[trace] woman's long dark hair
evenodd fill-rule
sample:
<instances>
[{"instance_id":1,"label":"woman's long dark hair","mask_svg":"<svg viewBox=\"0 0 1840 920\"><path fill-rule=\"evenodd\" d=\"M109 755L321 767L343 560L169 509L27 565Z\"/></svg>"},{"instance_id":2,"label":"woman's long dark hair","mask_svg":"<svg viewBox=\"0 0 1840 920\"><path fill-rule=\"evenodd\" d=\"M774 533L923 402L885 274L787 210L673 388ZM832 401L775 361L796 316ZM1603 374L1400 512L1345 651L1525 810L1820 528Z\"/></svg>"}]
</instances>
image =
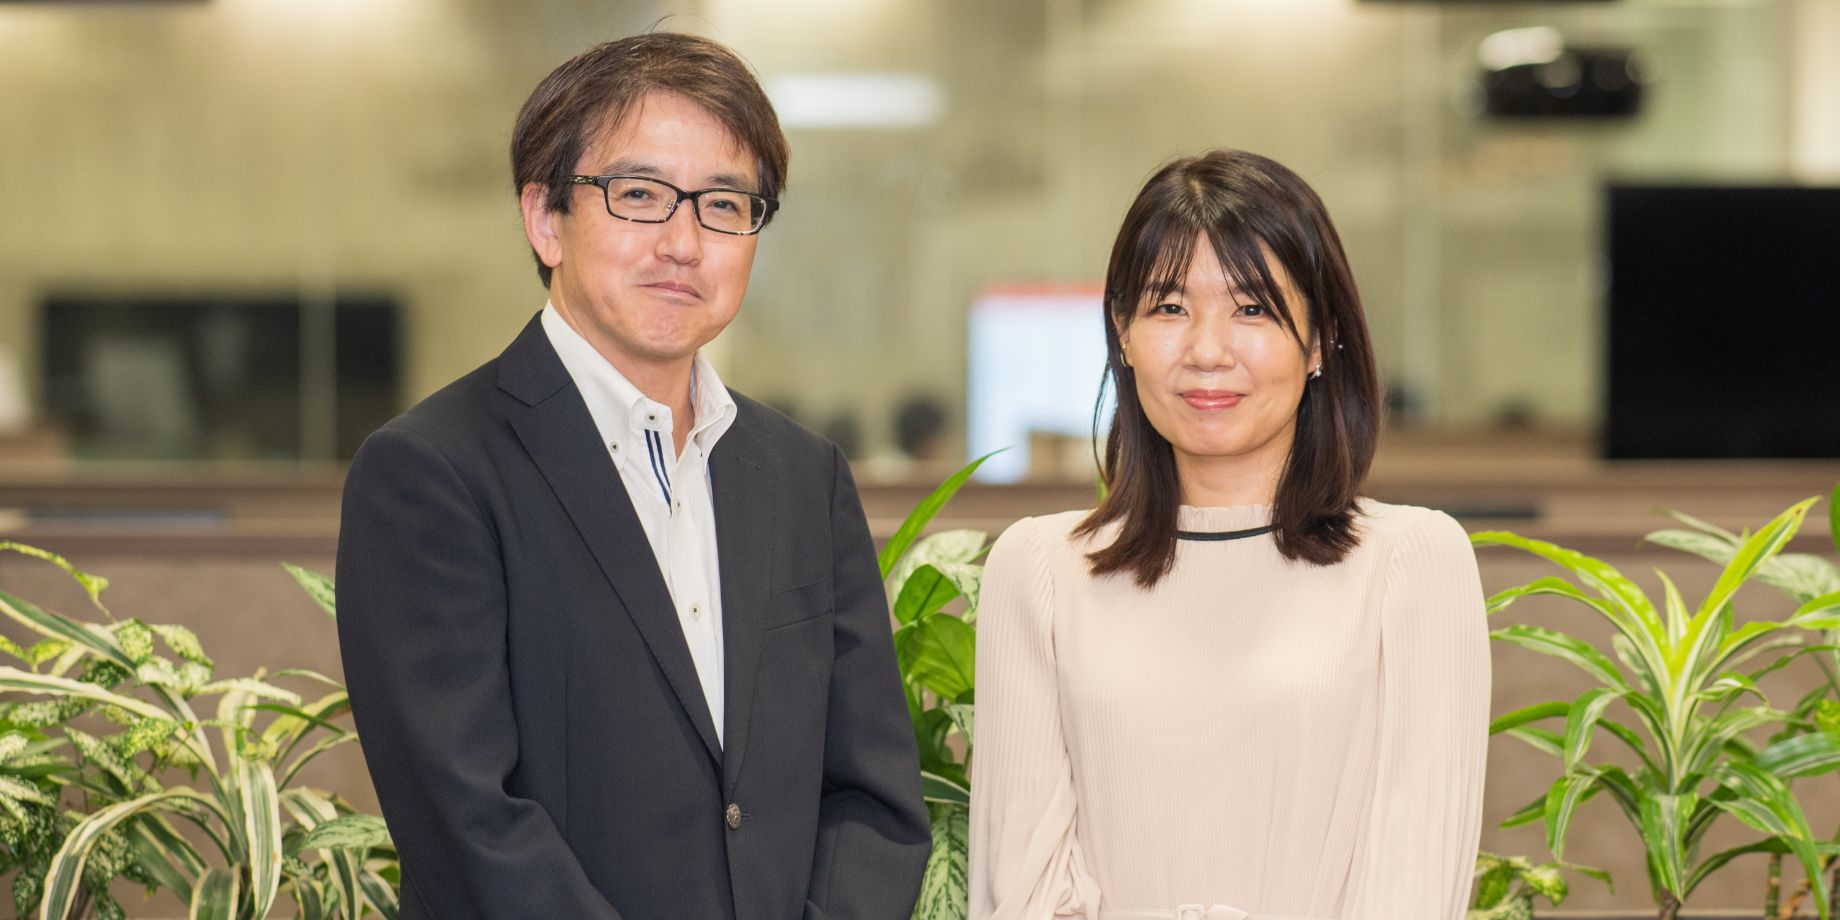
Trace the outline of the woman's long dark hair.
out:
<instances>
[{"instance_id":1,"label":"woman's long dark hair","mask_svg":"<svg viewBox=\"0 0 1840 920\"><path fill-rule=\"evenodd\" d=\"M1122 522L1114 542L1088 555L1093 575L1127 571L1145 589L1154 586L1174 565L1181 494L1171 443L1151 425L1138 397L1133 369L1125 363L1118 329L1128 327L1147 298L1164 298L1183 285L1198 237L1206 237L1233 284L1271 307L1299 345L1307 350L1294 310L1301 305L1322 349L1322 376L1307 382L1296 416L1293 442L1271 509L1275 543L1283 558L1321 565L1337 563L1357 544L1356 501L1376 446L1382 409L1375 364L1360 299L1338 235L1321 200L1301 177L1271 159L1242 151L1222 149L1168 163L1148 180L1128 211L1113 247L1105 279L1108 374L1117 402L1100 467L1108 495L1074 532L1089 536L1113 521ZM1277 260L1304 302L1289 304L1266 262L1266 253Z\"/></svg>"}]
</instances>

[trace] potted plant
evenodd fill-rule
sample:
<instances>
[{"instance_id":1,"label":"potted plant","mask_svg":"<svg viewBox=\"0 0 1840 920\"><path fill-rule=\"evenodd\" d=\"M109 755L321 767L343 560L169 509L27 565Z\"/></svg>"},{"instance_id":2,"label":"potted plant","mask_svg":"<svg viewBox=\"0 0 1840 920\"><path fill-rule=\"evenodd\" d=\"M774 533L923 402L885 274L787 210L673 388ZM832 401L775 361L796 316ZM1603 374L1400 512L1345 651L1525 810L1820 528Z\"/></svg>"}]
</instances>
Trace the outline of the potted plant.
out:
<instances>
[{"instance_id":1,"label":"potted plant","mask_svg":"<svg viewBox=\"0 0 1840 920\"><path fill-rule=\"evenodd\" d=\"M45 866L41 887L23 860L14 892L24 914L35 900L40 920L125 915L106 891L117 872L150 888L169 887L189 906L192 919L261 920L282 897L291 898L301 918L355 920L368 911L395 917L399 873L382 819L357 813L336 794L295 784L300 769L325 751L355 740L355 733L339 721L350 709L343 686L321 674L293 669L220 680L196 636L184 627L116 618L100 600L107 583L42 550L8 543L0 546L57 564L81 583L102 621L69 618L0 590L0 613L44 638L29 649L4 645L25 667L0 666L0 690L44 699L9 705L0 746L34 771L14 783L0 783L0 810L30 805L57 813L50 834L60 841ZM289 566L296 580L333 616L333 584L321 576ZM317 688L311 701L279 682ZM178 832L181 824L195 828L202 847ZM49 756L66 745L75 756L61 763ZM76 799L76 811L56 811L63 797ZM21 784L30 780L43 796L36 798ZM177 773L191 783L166 784ZM73 724L87 716L88 731Z\"/></svg>"},{"instance_id":2,"label":"potted plant","mask_svg":"<svg viewBox=\"0 0 1840 920\"><path fill-rule=\"evenodd\" d=\"M1562 772L1549 789L1509 819L1507 825L1544 821L1548 847L1561 859L1571 818L1581 803L1606 792L1632 826L1646 851L1649 880L1660 920L1672 920L1704 878L1739 856L1777 849L1799 861L1810 881L1822 919L1830 917L1823 860L1835 847L1812 832L1788 782L1840 766L1840 742L1825 733L1803 733L1758 746L1752 737L1797 722L1794 713L1771 706L1755 679L1794 660L1808 635L1840 628L1840 593L1814 596L1780 618L1739 622L1733 612L1733 595L1782 552L1817 498L1794 505L1735 546L1713 590L1691 609L1668 576L1660 572L1664 594L1660 605L1611 565L1581 553L1507 532L1474 533L1475 546L1511 546L1552 562L1577 580L1547 576L1490 597L1487 610L1496 615L1521 597L1551 594L1585 606L1610 624L1614 632L1610 653L1565 633L1530 625L1512 625L1493 630L1493 638L1566 661L1585 672L1595 685L1574 699L1531 706L1496 719L1490 731L1514 736L1558 758ZM1699 852L1705 833L1726 814L1765 835L1758 843L1709 854ZM1629 751L1635 766L1588 762L1593 743L1605 735Z\"/></svg>"},{"instance_id":3,"label":"potted plant","mask_svg":"<svg viewBox=\"0 0 1840 920\"><path fill-rule=\"evenodd\" d=\"M925 528L989 455L960 469L914 508L877 558L897 625L893 636L920 755L923 785L933 832L933 846L913 917L917 920L962 920L968 912L969 765L974 731L975 617L982 572L980 561L988 549L989 534L970 530L945 531L920 538Z\"/></svg>"},{"instance_id":4,"label":"potted plant","mask_svg":"<svg viewBox=\"0 0 1840 920\"><path fill-rule=\"evenodd\" d=\"M1812 731L1840 738L1840 631L1828 630L1821 645L1804 649L1821 671L1822 680L1790 710L1791 719L1769 741L1775 744ZM1840 565L1817 555L1782 553L1758 565L1755 580L1779 590L1798 606L1840 591ZM1679 512L1669 512L1681 527L1650 532L1645 541L1697 555L1720 565L1727 565L1751 534L1735 534L1710 523ZM1782 852L1770 852L1763 916L1767 920L1789 920L1812 890L1807 878L1784 900L1781 889ZM1830 912L1840 912L1840 866L1831 854L1825 854ZM1828 499L1829 534L1836 549L1840 553L1840 485ZM1840 840L1840 830L1830 840Z\"/></svg>"}]
</instances>

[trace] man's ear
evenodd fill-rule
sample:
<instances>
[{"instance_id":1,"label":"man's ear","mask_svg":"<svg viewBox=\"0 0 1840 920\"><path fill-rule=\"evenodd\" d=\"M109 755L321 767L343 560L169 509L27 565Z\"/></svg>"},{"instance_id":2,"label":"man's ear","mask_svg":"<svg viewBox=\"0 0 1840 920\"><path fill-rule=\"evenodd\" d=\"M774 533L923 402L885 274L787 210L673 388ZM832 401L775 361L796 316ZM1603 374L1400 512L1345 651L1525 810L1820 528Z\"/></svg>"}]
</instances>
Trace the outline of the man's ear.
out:
<instances>
[{"instance_id":1,"label":"man's ear","mask_svg":"<svg viewBox=\"0 0 1840 920\"><path fill-rule=\"evenodd\" d=\"M553 269L561 265L562 249L560 238L560 216L547 205L548 191L547 187L538 183L527 183L520 192L520 204L525 232L528 242L543 264Z\"/></svg>"}]
</instances>

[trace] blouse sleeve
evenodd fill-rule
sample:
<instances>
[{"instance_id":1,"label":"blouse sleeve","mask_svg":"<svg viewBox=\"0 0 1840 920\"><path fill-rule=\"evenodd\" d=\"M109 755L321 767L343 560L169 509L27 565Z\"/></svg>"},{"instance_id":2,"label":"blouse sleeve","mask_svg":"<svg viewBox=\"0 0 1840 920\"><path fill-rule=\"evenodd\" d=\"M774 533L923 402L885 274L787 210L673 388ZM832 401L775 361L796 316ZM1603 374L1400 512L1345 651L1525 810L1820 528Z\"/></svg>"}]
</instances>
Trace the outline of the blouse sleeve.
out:
<instances>
[{"instance_id":1,"label":"blouse sleeve","mask_svg":"<svg viewBox=\"0 0 1840 920\"><path fill-rule=\"evenodd\" d=\"M1058 917L1096 918L1100 900L1097 885L1086 869L1076 831L1076 807L1070 760L1063 736L1052 625L1053 586L1034 522L1026 519L1011 527L993 546L986 564L979 605L976 664L976 741L972 760L969 859L969 920L1047 920Z\"/></svg>"},{"instance_id":2,"label":"blouse sleeve","mask_svg":"<svg viewBox=\"0 0 1840 920\"><path fill-rule=\"evenodd\" d=\"M1479 840L1490 698L1490 662L1485 604L1474 554L1463 529L1446 514L1433 513L1400 533L1386 572L1381 609L1381 656L1382 688L1378 768L1370 816L1357 847L1343 920L1457 920L1465 914Z\"/></svg>"}]
</instances>

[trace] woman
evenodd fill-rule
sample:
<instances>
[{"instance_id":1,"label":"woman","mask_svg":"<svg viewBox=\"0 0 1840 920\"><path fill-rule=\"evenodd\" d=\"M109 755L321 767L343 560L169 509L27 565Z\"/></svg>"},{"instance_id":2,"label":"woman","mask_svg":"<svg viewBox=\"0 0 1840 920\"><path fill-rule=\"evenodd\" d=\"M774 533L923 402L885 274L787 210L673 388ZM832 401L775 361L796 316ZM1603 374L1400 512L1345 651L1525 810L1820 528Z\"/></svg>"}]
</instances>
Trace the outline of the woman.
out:
<instances>
[{"instance_id":1,"label":"woman","mask_svg":"<svg viewBox=\"0 0 1840 920\"><path fill-rule=\"evenodd\" d=\"M1022 520L996 541L984 573L977 662L979 740L971 774L971 920L1278 920L1455 920L1463 915L1478 841L1490 674L1483 596L1466 533L1444 513L1359 498L1376 440L1381 406L1367 327L1341 244L1318 196L1291 170L1253 153L1219 150L1164 166L1142 189L1126 216L1105 276L1109 371L1118 399L1102 467L1109 492L1097 509Z\"/></svg>"}]
</instances>

